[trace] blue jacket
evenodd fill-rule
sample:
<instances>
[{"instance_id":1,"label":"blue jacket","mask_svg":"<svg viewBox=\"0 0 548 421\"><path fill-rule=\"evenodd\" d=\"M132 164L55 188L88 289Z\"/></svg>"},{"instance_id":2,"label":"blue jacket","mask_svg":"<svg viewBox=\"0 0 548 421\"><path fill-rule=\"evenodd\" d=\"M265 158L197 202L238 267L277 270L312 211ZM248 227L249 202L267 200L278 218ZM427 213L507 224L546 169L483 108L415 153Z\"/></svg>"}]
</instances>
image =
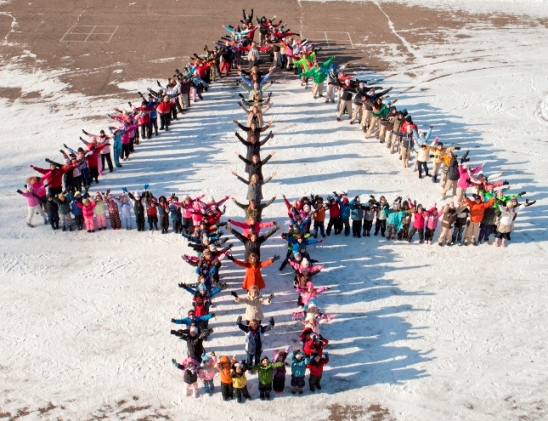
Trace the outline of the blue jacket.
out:
<instances>
[{"instance_id":1,"label":"blue jacket","mask_svg":"<svg viewBox=\"0 0 548 421\"><path fill-rule=\"evenodd\" d=\"M364 215L364 211L361 204L356 204L354 200L353 200L349 202L350 206L350 217L351 219L356 221L360 221L363 219Z\"/></svg>"},{"instance_id":2,"label":"blue jacket","mask_svg":"<svg viewBox=\"0 0 548 421\"><path fill-rule=\"evenodd\" d=\"M248 326L241 323L237 323L238 327L244 332L246 333L246 340L245 351L251 354L258 355L262 353L262 344L264 340L264 333L272 328L271 324L265 325L261 325L255 332Z\"/></svg>"},{"instance_id":3,"label":"blue jacket","mask_svg":"<svg viewBox=\"0 0 548 421\"><path fill-rule=\"evenodd\" d=\"M387 223L391 225L396 225L398 231L403 228L403 220L406 214L404 211L396 211L388 208L388 206L385 206L384 211L387 217Z\"/></svg>"},{"instance_id":4,"label":"blue jacket","mask_svg":"<svg viewBox=\"0 0 548 421\"><path fill-rule=\"evenodd\" d=\"M296 377L301 377L305 375L307 361L306 363L306 359L303 354L303 358L299 361L297 360L293 354L293 353L290 354L292 375Z\"/></svg>"},{"instance_id":5,"label":"blue jacket","mask_svg":"<svg viewBox=\"0 0 548 421\"><path fill-rule=\"evenodd\" d=\"M186 317L181 319L177 319L173 322L176 324L184 324L188 326L192 323L199 323L203 321L206 321L212 318L212 314L206 314L208 315L200 316L196 316L193 318Z\"/></svg>"},{"instance_id":6,"label":"blue jacket","mask_svg":"<svg viewBox=\"0 0 548 421\"><path fill-rule=\"evenodd\" d=\"M340 198L338 196L336 199L339 204L341 212L341 219L345 219L349 218L350 214L350 205L348 204L344 204Z\"/></svg>"}]
</instances>

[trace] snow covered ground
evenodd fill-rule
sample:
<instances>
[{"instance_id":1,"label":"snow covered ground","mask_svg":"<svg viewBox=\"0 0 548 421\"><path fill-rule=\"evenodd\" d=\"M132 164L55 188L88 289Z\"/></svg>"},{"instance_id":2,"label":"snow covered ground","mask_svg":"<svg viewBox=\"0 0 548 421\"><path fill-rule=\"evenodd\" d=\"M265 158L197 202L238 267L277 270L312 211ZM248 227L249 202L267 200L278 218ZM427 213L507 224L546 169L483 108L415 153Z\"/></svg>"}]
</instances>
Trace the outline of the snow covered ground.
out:
<instances>
[{"instance_id":1,"label":"snow covered ground","mask_svg":"<svg viewBox=\"0 0 548 421\"><path fill-rule=\"evenodd\" d=\"M548 418L544 392L548 387L546 347L548 313L546 309L547 196L548 66L543 40L548 39L546 26L527 25L501 28L476 25L449 36L447 44L408 45L415 62L407 65L394 56L394 71L371 77L384 79L383 86L394 86L394 94L423 130L431 123L442 142L469 148L474 162L487 162L487 173L503 170L513 189L539 201L520 215L508 249L487 246L455 248L386 242L376 237L358 239L331 236L309 253L327 266L316 282L333 287L318 300L336 319L323 326L331 359L324 376L322 393L295 398L287 393L269 402L223 403L218 392L212 397L184 398L181 374L171 366L170 359L184 357L186 345L169 334L171 317L184 315L190 306L190 295L176 287L178 282L194 280L193 270L179 258L190 250L179 236L136 232L62 233L41 225L32 230L25 227L26 203L15 192L32 172L27 165L40 165L45 157L56 158L62 143L76 145L81 127L95 132L109 123L99 117L124 101L68 94L55 73L25 73L15 61L0 66L0 86L41 92L41 98L0 101L2 136L0 216L0 418L41 419L205 419L302 419L304 405L308 419L445 420L540 420ZM296 82L274 85L272 117L275 137L263 151L278 151L266 170L279 173L265 188L265 196L322 194L345 189L352 195L411 196L426 205L439 201L440 187L403 168L395 156L345 121L336 123L334 105L316 101ZM217 85L169 133L142 143L125 168L101 178L100 188L137 190L147 181L155 194L209 194L218 199L227 194L244 200L246 188L229 173L244 168L233 153L244 149L234 136L233 118L245 119L236 104L236 90ZM276 317L277 325L267 336L267 351L286 345L296 346L300 325L290 319L296 301L290 271L279 272L276 265L266 268L266 292L277 294L267 313ZM244 337L235 327L235 318L244 312L225 291L215 302L214 332L207 344L208 350L242 357ZM231 287L239 289L242 272L227 263L222 270ZM284 224L285 206L278 199L263 215ZM265 244L263 255L284 254L284 242L276 237ZM539 10L547 3L513 2L511 7ZM128 91L153 85L152 80L123 85ZM229 202L226 217L242 218L241 211ZM252 395L257 398L256 375L249 380ZM406 35L394 29L404 45Z\"/></svg>"}]
</instances>

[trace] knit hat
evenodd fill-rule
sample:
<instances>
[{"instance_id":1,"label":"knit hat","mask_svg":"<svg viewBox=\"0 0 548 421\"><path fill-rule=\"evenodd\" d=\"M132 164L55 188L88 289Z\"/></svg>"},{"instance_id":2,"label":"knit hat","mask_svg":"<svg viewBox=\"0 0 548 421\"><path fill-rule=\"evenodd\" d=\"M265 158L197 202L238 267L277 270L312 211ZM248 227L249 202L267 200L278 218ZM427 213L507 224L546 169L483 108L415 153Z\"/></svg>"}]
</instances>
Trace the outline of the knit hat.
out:
<instances>
[{"instance_id":1,"label":"knit hat","mask_svg":"<svg viewBox=\"0 0 548 421\"><path fill-rule=\"evenodd\" d=\"M375 91L376 90L372 89L368 91L368 95L370 96L374 96L375 95Z\"/></svg>"},{"instance_id":2,"label":"knit hat","mask_svg":"<svg viewBox=\"0 0 548 421\"><path fill-rule=\"evenodd\" d=\"M265 360L269 361L269 358L266 356L262 356L260 362L261 360L261 363Z\"/></svg>"},{"instance_id":3,"label":"knit hat","mask_svg":"<svg viewBox=\"0 0 548 421\"><path fill-rule=\"evenodd\" d=\"M193 332L197 334L198 332L198 327L194 325L192 325L189 330L191 334L192 332L193 334Z\"/></svg>"},{"instance_id":4,"label":"knit hat","mask_svg":"<svg viewBox=\"0 0 548 421\"><path fill-rule=\"evenodd\" d=\"M302 257L300 253L299 252L295 252L294 254L294 258L297 259L301 259Z\"/></svg>"},{"instance_id":5,"label":"knit hat","mask_svg":"<svg viewBox=\"0 0 548 421\"><path fill-rule=\"evenodd\" d=\"M135 191L133 195L136 199L139 199L141 196L139 192L137 191Z\"/></svg>"},{"instance_id":6,"label":"knit hat","mask_svg":"<svg viewBox=\"0 0 548 421\"><path fill-rule=\"evenodd\" d=\"M81 192L77 191L74 193L74 197L81 197Z\"/></svg>"},{"instance_id":7,"label":"knit hat","mask_svg":"<svg viewBox=\"0 0 548 421\"><path fill-rule=\"evenodd\" d=\"M188 311L187 314L189 316L193 315L195 314L195 310L192 309Z\"/></svg>"},{"instance_id":8,"label":"knit hat","mask_svg":"<svg viewBox=\"0 0 548 421\"><path fill-rule=\"evenodd\" d=\"M86 206L89 204L89 200L87 199L83 199L82 202L83 205Z\"/></svg>"},{"instance_id":9,"label":"knit hat","mask_svg":"<svg viewBox=\"0 0 548 421\"><path fill-rule=\"evenodd\" d=\"M317 301L314 299L310 299L309 303L305 306L305 309L316 308L317 308Z\"/></svg>"},{"instance_id":10,"label":"knit hat","mask_svg":"<svg viewBox=\"0 0 548 421\"><path fill-rule=\"evenodd\" d=\"M298 351L294 354L295 359L302 359L304 355L303 354L300 350L296 350Z\"/></svg>"}]
</instances>

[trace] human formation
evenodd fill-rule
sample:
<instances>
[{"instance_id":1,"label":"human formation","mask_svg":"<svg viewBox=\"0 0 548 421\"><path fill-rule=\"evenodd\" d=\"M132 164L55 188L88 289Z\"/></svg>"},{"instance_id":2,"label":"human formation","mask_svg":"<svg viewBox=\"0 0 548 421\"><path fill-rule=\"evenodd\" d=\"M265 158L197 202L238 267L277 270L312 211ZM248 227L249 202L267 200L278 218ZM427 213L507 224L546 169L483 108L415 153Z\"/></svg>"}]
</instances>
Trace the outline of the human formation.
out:
<instances>
[{"instance_id":1,"label":"human formation","mask_svg":"<svg viewBox=\"0 0 548 421\"><path fill-rule=\"evenodd\" d=\"M205 47L203 57L196 54L191 62L154 90L149 87L147 97L139 92L140 105L129 103L126 109L116 109L107 116L116 123L96 135L83 130L77 145L64 145L57 160L46 159L49 167L30 166L37 173L26 180L25 191L17 190L28 202L27 226L33 229L33 218L38 213L53 230L94 232L109 228L132 230L134 219L137 230L172 232L184 236L195 255L183 254L183 260L195 268L196 279L178 285L192 296L192 306L186 316L170 319L182 329L172 329L170 333L187 343L187 358L171 362L182 371L187 396L199 396L198 380L205 394L213 395L218 371L223 401L235 398L242 403L251 396L247 388L247 376L257 374L261 400L271 399L271 392L284 393L288 371L291 394L304 394L306 370L310 392L320 391L324 365L329 363L329 354L323 350L330 343L321 333L321 325L334 318L321 310L321 294L330 288L316 284L323 266L309 254L310 248L332 234L357 237L382 236L388 240L412 242L417 233L419 243L445 245L492 244L506 247L518 212L536 202L521 199L527 192L511 193L509 181L499 181L503 173L486 175L486 165L470 165L469 150L461 153L458 146L444 145L437 136L431 141L433 126L421 134L408 111L395 107L396 99L388 100L391 89L374 86L345 73L349 64L335 65L335 56L320 63L313 43L300 39L279 21L262 17L253 21L253 9L248 15L245 11L239 24L225 26L229 34L218 41L212 51ZM286 206L289 229L280 235L287 243L287 251L279 267L281 272L289 265L293 271L298 310L291 312L292 319L304 326L299 336L301 347L275 349L270 357L264 353L265 337L275 326L274 317L265 317L266 308L275 298L274 294L261 295L267 284L261 270L281 258L277 255L266 257L261 252L261 246L282 228L274 222L262 220L262 213L277 197L266 198L267 184L276 176L275 172L268 174L266 168L276 152L261 155L261 147L275 137L265 115L273 104L268 89L277 68L295 71L305 88L312 77L312 96L337 105L337 122L347 116L351 124L359 123L367 138L376 137L392 154L397 153L406 169L412 156L419 178L428 177L435 183L440 182L443 202L451 192L455 200L439 205L424 206L412 198L397 197L389 201L385 196L351 197L344 191L295 199L282 198ZM233 172L236 179L247 187L245 201L226 196L217 201L211 196L154 195L146 183L142 191L113 193L109 190L92 192L99 179L130 161L140 142L167 131L198 100L203 100L213 80L238 73L241 89L238 105L247 115L246 123L233 120L239 131L234 134L245 148L234 153L245 165L245 175ZM245 307L245 314L237 318L233 327L245 335L245 359L205 351L204 343L214 331L210 326L214 297L228 290L228 284L222 281L221 270L228 261L246 270L240 290L230 289L235 302ZM242 210L243 218L222 220L228 199ZM243 259L232 254L233 245L221 231L223 227L244 246ZM471 187L476 191L470 198L466 193ZM241 69L247 62L249 71Z\"/></svg>"}]
</instances>

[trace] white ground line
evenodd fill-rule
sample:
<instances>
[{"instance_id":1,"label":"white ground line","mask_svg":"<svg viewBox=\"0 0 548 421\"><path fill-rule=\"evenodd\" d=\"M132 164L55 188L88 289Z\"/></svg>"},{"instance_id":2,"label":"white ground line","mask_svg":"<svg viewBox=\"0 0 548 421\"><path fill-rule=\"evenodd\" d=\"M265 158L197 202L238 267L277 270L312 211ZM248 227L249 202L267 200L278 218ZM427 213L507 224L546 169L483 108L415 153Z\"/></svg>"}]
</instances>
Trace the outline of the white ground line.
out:
<instances>
[{"instance_id":1,"label":"white ground line","mask_svg":"<svg viewBox=\"0 0 548 421\"><path fill-rule=\"evenodd\" d=\"M84 41L85 43L91 35L92 35L94 30L95 30L96 26L95 25Z\"/></svg>"}]
</instances>

